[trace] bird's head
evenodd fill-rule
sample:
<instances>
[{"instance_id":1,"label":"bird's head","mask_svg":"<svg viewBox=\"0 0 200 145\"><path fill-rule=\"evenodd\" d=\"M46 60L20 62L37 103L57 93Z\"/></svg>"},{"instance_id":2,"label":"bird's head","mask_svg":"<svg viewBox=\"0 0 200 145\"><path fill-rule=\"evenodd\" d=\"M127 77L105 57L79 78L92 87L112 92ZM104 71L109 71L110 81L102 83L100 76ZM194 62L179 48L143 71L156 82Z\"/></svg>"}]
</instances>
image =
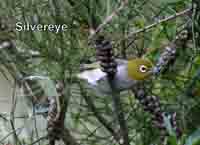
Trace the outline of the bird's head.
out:
<instances>
[{"instance_id":1,"label":"bird's head","mask_svg":"<svg viewBox=\"0 0 200 145\"><path fill-rule=\"evenodd\" d=\"M138 58L134 59L132 59L128 61L128 74L129 78L133 79L134 80L143 80L148 79L151 75L152 74L151 71L153 67L153 65L151 61L146 59Z\"/></svg>"}]
</instances>

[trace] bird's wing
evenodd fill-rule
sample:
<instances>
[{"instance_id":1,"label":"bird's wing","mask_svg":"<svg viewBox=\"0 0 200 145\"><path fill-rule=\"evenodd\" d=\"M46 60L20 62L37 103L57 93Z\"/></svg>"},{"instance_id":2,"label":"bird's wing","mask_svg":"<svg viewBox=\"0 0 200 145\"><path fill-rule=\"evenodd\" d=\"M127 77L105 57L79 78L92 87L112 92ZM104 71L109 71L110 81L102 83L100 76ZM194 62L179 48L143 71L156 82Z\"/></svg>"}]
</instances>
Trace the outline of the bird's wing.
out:
<instances>
[{"instance_id":1,"label":"bird's wing","mask_svg":"<svg viewBox=\"0 0 200 145\"><path fill-rule=\"evenodd\" d=\"M77 77L81 79L87 80L88 82L89 83L93 85L97 85L97 82L106 76L106 74L99 69L95 69L93 70L84 71L84 72L78 74Z\"/></svg>"},{"instance_id":2,"label":"bird's wing","mask_svg":"<svg viewBox=\"0 0 200 145\"><path fill-rule=\"evenodd\" d=\"M95 69L100 68L100 63L98 61L90 64L81 64L80 70L82 71L91 70Z\"/></svg>"},{"instance_id":3,"label":"bird's wing","mask_svg":"<svg viewBox=\"0 0 200 145\"><path fill-rule=\"evenodd\" d=\"M81 64L81 69L80 67L81 71L91 70L95 69L100 68L100 62L98 61L96 62L94 62L90 64ZM116 61L118 65L122 65L127 63L127 60L121 59L116 59Z\"/></svg>"},{"instance_id":4,"label":"bird's wing","mask_svg":"<svg viewBox=\"0 0 200 145\"><path fill-rule=\"evenodd\" d=\"M103 79L104 77L105 79L106 73L102 72L100 68L99 62L95 62L95 63L90 64L86 64L82 67L85 69L83 69L84 71L78 74L77 77L84 80L85 80L89 81L87 82L93 85L97 85L98 81ZM118 67L127 63L127 60L120 59L116 59L116 61L118 65Z\"/></svg>"},{"instance_id":5,"label":"bird's wing","mask_svg":"<svg viewBox=\"0 0 200 145\"><path fill-rule=\"evenodd\" d=\"M116 61L118 65L122 65L127 64L127 60L123 59L116 59Z\"/></svg>"}]
</instances>

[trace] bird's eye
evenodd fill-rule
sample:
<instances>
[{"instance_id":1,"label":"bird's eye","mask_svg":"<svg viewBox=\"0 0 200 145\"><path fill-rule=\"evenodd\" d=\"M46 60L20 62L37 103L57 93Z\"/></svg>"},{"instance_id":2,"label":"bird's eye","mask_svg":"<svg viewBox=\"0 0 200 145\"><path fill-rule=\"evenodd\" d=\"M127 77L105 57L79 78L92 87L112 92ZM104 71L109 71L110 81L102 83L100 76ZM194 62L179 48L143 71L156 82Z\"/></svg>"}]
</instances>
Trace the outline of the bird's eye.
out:
<instances>
[{"instance_id":1,"label":"bird's eye","mask_svg":"<svg viewBox=\"0 0 200 145\"><path fill-rule=\"evenodd\" d=\"M147 67L145 65L141 65L139 68L140 72L144 73L147 72Z\"/></svg>"}]
</instances>

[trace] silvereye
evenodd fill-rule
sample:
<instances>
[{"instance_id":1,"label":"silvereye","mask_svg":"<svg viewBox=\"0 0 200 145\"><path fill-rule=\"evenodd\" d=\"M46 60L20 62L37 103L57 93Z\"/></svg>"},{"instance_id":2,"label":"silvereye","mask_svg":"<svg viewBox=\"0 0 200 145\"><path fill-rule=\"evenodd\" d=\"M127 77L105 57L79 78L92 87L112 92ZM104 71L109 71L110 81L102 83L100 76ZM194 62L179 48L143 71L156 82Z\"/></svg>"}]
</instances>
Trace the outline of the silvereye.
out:
<instances>
[{"instance_id":1,"label":"silvereye","mask_svg":"<svg viewBox=\"0 0 200 145\"><path fill-rule=\"evenodd\" d=\"M115 90L120 91L126 90L131 88L137 81L141 81L147 79L151 76L152 73L151 72L153 65L149 60L141 58L135 58L137 59L132 59L127 61L125 60L116 60L118 65L117 66L117 71L113 80L114 81L113 85L114 83ZM78 74L78 78L85 80L88 82L90 87L91 87L100 93L105 93L109 94L111 91L109 83L108 84L106 73L104 73L99 67L98 69L99 65L98 63L94 63L96 64L92 64L85 66L86 68L91 70L87 70ZM91 69L92 67L94 68L94 66L98 68L94 69Z\"/></svg>"}]
</instances>

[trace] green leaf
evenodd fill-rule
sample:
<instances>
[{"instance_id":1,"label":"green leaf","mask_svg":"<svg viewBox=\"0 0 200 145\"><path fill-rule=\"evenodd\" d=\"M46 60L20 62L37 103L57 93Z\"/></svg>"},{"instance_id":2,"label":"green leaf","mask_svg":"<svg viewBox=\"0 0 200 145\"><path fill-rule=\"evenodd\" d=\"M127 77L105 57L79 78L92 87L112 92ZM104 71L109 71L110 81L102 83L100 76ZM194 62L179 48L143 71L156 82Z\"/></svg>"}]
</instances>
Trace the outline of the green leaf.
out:
<instances>
[{"instance_id":1,"label":"green leaf","mask_svg":"<svg viewBox=\"0 0 200 145\"><path fill-rule=\"evenodd\" d=\"M185 145L199 145L200 143L200 128L198 129L187 138L186 143Z\"/></svg>"},{"instance_id":2,"label":"green leaf","mask_svg":"<svg viewBox=\"0 0 200 145\"><path fill-rule=\"evenodd\" d=\"M177 140L175 136L169 136L168 139L168 144L171 145L178 145Z\"/></svg>"}]
</instances>

